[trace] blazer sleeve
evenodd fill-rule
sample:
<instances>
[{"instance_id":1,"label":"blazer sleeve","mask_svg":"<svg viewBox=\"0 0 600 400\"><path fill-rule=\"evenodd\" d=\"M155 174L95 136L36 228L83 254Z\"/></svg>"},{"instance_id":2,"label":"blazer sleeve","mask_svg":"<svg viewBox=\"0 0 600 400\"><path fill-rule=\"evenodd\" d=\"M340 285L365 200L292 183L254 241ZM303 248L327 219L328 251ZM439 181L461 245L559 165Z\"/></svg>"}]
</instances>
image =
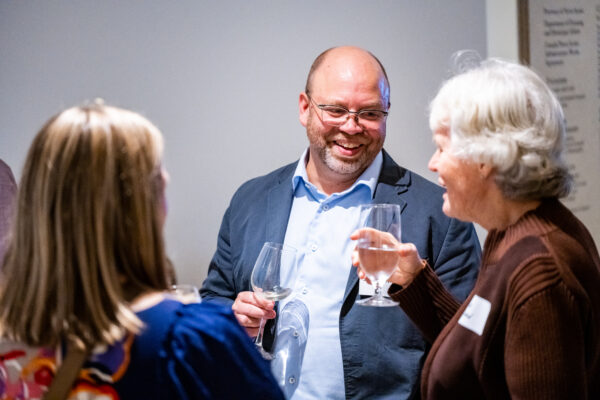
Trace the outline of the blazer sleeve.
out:
<instances>
[{"instance_id":1,"label":"blazer sleeve","mask_svg":"<svg viewBox=\"0 0 600 400\"><path fill-rule=\"evenodd\" d=\"M428 260L434 271L444 285L455 298L461 302L464 301L472 289L477 278L481 261L481 248L473 224L460 221L452 218L449 223L446 231L437 240L441 245L436 256Z\"/></svg>"},{"instance_id":2,"label":"blazer sleeve","mask_svg":"<svg viewBox=\"0 0 600 400\"><path fill-rule=\"evenodd\" d=\"M207 277L203 283L201 290L201 295L204 302L213 302L231 306L237 294L235 286L233 268L231 247L230 226L231 204L224 215L217 239L217 249L210 263Z\"/></svg>"},{"instance_id":3,"label":"blazer sleeve","mask_svg":"<svg viewBox=\"0 0 600 400\"><path fill-rule=\"evenodd\" d=\"M209 265L208 273L200 291L204 301L232 305L238 293L250 290L250 278L254 263L265 241L283 241L293 195L291 182L291 178L297 162L283 167L267 175L249 180L240 186L233 196L223 217L217 240L217 249Z\"/></svg>"}]
</instances>

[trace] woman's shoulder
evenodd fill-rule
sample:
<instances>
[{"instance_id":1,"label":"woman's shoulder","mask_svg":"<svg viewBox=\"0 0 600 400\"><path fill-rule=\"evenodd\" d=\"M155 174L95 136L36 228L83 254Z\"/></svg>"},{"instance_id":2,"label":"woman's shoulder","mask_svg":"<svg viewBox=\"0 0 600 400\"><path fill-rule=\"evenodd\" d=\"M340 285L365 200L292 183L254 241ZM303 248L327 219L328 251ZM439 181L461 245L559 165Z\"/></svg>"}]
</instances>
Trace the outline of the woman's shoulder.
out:
<instances>
[{"instance_id":1,"label":"woman's shoulder","mask_svg":"<svg viewBox=\"0 0 600 400\"><path fill-rule=\"evenodd\" d=\"M258 353L246 332L238 323L230 307L217 304L201 303L180 305L174 310L174 318L163 346L161 354L166 386L180 398L247 398L251 399L266 398L278 399L283 397L271 374L269 365ZM234 386L230 385L230 376L236 376L238 384Z\"/></svg>"},{"instance_id":2,"label":"woman's shoulder","mask_svg":"<svg viewBox=\"0 0 600 400\"><path fill-rule=\"evenodd\" d=\"M199 326L203 324L208 324L212 326L215 324L228 324L236 321L236 320L230 307L215 303L184 303L169 297L165 297L162 301L151 307L137 313L141 320L145 322L152 322L158 320L167 320L172 319L174 324L180 324L195 323Z\"/></svg>"},{"instance_id":3,"label":"woman's shoulder","mask_svg":"<svg viewBox=\"0 0 600 400\"><path fill-rule=\"evenodd\" d=\"M179 339L187 341L211 337L217 338L234 334L245 333L240 328L230 307L218 304L200 303L185 304L168 297L158 303L144 310L136 312L138 316L145 325L137 341L142 342L147 346L152 342Z\"/></svg>"},{"instance_id":4,"label":"woman's shoulder","mask_svg":"<svg viewBox=\"0 0 600 400\"><path fill-rule=\"evenodd\" d=\"M144 324L141 332L136 339L138 349L154 349L155 354L162 353L161 357L177 357L182 349L202 349L220 353L235 352L238 348L251 346L251 341L245 331L238 323L230 307L212 303L194 303L188 304L182 303L172 298L166 297L156 304L136 313Z\"/></svg>"},{"instance_id":5,"label":"woman's shoulder","mask_svg":"<svg viewBox=\"0 0 600 400\"><path fill-rule=\"evenodd\" d=\"M582 306L590 300L590 282L594 282L595 288L600 282L600 272L595 264L582 251L578 251L577 246L569 246L567 242L569 238L562 235L562 240L550 240L543 236L534 236L526 237L516 243L509 251L510 257L519 261L514 263L515 268L508 277L508 291L514 307L519 307L536 297L551 296L557 298L556 290L564 296L566 301L574 301Z\"/></svg>"},{"instance_id":6,"label":"woman's shoulder","mask_svg":"<svg viewBox=\"0 0 600 400\"><path fill-rule=\"evenodd\" d=\"M236 343L245 345L250 339L238 323L230 307L223 305L211 303L199 303L197 304L181 304L174 309L173 321L169 332L170 340L203 341L209 341L213 343L220 343L228 347L232 347ZM237 340L232 340L232 338L237 338Z\"/></svg>"}]
</instances>

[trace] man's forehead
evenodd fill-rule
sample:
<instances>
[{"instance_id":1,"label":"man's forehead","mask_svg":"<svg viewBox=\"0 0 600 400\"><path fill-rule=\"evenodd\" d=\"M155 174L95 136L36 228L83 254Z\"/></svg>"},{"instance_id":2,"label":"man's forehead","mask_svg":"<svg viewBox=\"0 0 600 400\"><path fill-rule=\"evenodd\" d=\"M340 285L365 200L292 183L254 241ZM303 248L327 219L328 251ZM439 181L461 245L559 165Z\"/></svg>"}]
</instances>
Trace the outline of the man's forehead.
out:
<instances>
[{"instance_id":1,"label":"man's forehead","mask_svg":"<svg viewBox=\"0 0 600 400\"><path fill-rule=\"evenodd\" d=\"M368 68L347 63L339 63L335 64L323 65L315 74L313 79L314 89L331 88L336 87L354 87L363 90L363 89L370 90L374 89L384 94L387 87L384 76L376 67Z\"/></svg>"},{"instance_id":2,"label":"man's forehead","mask_svg":"<svg viewBox=\"0 0 600 400\"><path fill-rule=\"evenodd\" d=\"M383 72L379 64L370 53L361 50L343 51L332 50L331 52L327 54L319 67L315 72L318 74L341 73L348 73L357 70L361 70L371 71L383 75Z\"/></svg>"}]
</instances>

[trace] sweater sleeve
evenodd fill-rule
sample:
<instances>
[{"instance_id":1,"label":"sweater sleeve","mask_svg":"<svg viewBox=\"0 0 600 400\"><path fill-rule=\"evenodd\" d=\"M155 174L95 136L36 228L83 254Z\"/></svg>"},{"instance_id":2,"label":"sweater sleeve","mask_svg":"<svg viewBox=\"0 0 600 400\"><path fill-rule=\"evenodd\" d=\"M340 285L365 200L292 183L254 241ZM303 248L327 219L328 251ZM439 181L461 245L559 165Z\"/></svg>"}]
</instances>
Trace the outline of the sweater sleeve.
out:
<instances>
[{"instance_id":1,"label":"sweater sleeve","mask_svg":"<svg viewBox=\"0 0 600 400\"><path fill-rule=\"evenodd\" d=\"M431 343L433 342L447 322L449 321L459 308L460 304L444 286L433 270L428 264L417 276L411 284L405 288L395 284L391 286L388 292L393 299L398 302L400 306L422 332L425 338Z\"/></svg>"},{"instance_id":2,"label":"sweater sleeve","mask_svg":"<svg viewBox=\"0 0 600 400\"><path fill-rule=\"evenodd\" d=\"M585 340L586 320L589 316L589 311L582 299L575 296L558 276L553 279L540 279L544 274L549 275L553 269L550 265L544 270L543 266L536 266L529 265L527 270L531 271L518 277L511 283L504 358L507 383L511 397L517 399L545 399L588 398L586 368Z\"/></svg>"}]
</instances>

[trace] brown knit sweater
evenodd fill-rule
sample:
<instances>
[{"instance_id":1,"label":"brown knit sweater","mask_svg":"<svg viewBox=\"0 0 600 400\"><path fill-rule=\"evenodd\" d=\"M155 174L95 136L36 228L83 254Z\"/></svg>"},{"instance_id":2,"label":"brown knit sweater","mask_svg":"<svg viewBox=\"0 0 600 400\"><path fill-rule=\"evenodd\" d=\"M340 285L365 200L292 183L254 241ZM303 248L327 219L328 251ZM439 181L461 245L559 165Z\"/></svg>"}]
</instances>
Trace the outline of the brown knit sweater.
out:
<instances>
[{"instance_id":1,"label":"brown knit sweater","mask_svg":"<svg viewBox=\"0 0 600 400\"><path fill-rule=\"evenodd\" d=\"M389 292L433 344L422 373L421 390L423 399L501 399L505 398L532 399L600 399L600 257L591 237L581 222L557 200L546 200L535 210L527 213L516 223L503 231L490 231L485 243L481 271L473 291L461 307L446 290L429 266L405 290L393 284Z\"/></svg>"}]
</instances>

